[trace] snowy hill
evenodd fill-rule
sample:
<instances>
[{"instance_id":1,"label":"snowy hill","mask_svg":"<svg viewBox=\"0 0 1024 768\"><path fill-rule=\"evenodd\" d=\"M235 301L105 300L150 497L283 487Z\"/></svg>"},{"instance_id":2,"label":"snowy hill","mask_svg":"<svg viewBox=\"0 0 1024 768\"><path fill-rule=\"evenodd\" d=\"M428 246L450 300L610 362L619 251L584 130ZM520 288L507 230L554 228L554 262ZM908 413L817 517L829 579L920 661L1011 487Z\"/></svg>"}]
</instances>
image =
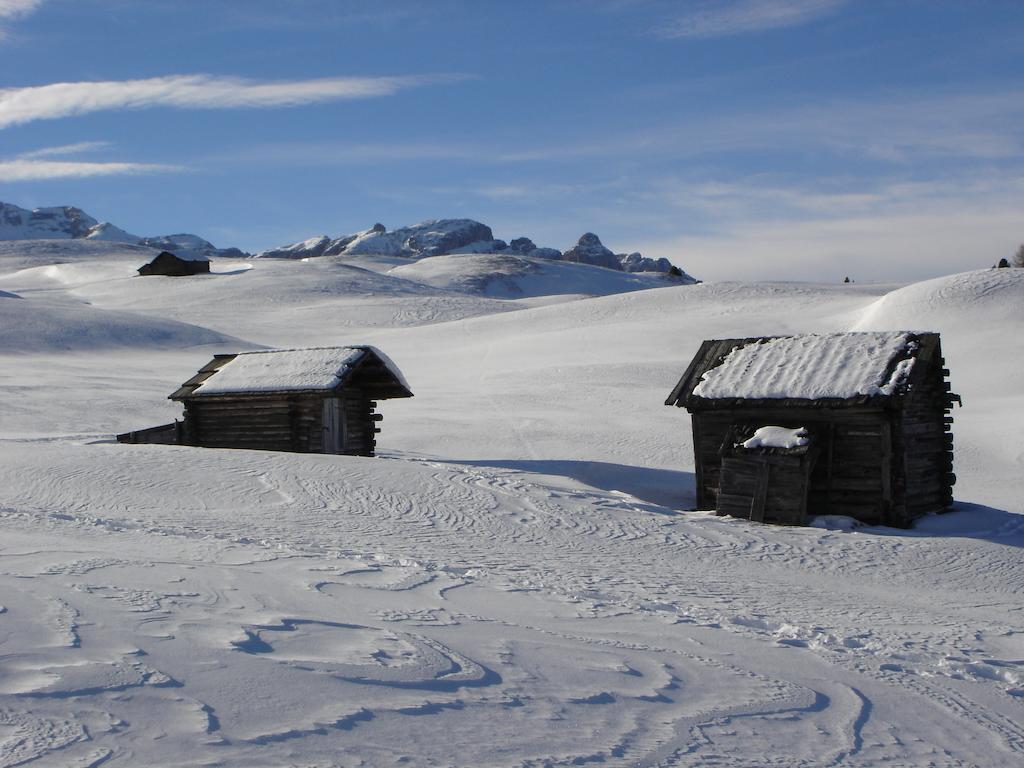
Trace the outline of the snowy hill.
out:
<instances>
[{"instance_id":1,"label":"snowy hill","mask_svg":"<svg viewBox=\"0 0 1024 768\"><path fill-rule=\"evenodd\" d=\"M335 764L394 765L1015 765L1024 753L1024 632L1019 615L1024 593L1024 403L1020 316L1024 269L973 272L905 286L720 283L598 294L613 281L663 279L520 255L439 256L412 262L396 255L221 261L211 274L186 279L134 277L140 247L75 239L3 244L0 254L0 697L0 765ZM957 507L905 531L824 520L809 528L771 527L694 511L690 426L686 413L661 404L704 338L905 327L940 331L952 382L966 404L955 412ZM116 444L113 433L168 422L182 414L166 397L218 351L355 343L377 344L403 369L417 397L384 403L378 458ZM573 285L575 293L533 301L552 285Z\"/></svg>"},{"instance_id":2,"label":"snowy hill","mask_svg":"<svg viewBox=\"0 0 1024 768\"><path fill-rule=\"evenodd\" d=\"M143 238L139 240L138 244L162 251L168 251L183 258L243 258L249 255L237 248L218 248L208 241L195 235L183 233L163 236Z\"/></svg>"},{"instance_id":3,"label":"snowy hill","mask_svg":"<svg viewBox=\"0 0 1024 768\"><path fill-rule=\"evenodd\" d=\"M626 273L583 264L564 263L507 254L457 254L436 257L392 268L387 274L440 288L506 299L558 295L585 295L594 296L682 284L694 284L693 278L675 278L657 272Z\"/></svg>"}]
</instances>

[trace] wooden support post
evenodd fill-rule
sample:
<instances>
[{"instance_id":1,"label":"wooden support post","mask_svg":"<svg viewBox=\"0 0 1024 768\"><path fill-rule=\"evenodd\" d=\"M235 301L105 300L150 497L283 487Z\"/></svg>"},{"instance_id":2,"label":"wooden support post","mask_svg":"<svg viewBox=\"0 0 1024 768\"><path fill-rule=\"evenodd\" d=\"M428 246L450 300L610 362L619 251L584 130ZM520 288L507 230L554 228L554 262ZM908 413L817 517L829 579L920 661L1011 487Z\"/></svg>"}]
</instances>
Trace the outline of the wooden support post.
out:
<instances>
[{"instance_id":1,"label":"wooden support post","mask_svg":"<svg viewBox=\"0 0 1024 768\"><path fill-rule=\"evenodd\" d=\"M763 522L769 484L770 480L771 468L769 463L766 462L760 465L756 485L751 504L750 517L750 521Z\"/></svg>"}]
</instances>

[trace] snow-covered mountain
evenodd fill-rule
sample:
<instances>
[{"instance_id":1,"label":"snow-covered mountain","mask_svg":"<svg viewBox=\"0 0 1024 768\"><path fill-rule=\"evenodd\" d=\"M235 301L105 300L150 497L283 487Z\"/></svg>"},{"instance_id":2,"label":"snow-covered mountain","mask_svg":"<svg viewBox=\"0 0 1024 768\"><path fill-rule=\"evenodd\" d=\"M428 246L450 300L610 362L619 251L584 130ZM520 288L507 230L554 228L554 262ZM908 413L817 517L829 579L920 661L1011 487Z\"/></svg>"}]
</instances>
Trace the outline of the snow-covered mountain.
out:
<instances>
[{"instance_id":1,"label":"snow-covered mountain","mask_svg":"<svg viewBox=\"0 0 1024 768\"><path fill-rule=\"evenodd\" d=\"M139 244L143 239L136 235L131 234L120 228L108 222L102 222L91 228L86 236L88 239L112 242L117 242L133 244Z\"/></svg>"},{"instance_id":2,"label":"snow-covered mountain","mask_svg":"<svg viewBox=\"0 0 1024 768\"><path fill-rule=\"evenodd\" d=\"M669 260L645 258L640 253L616 254L602 244L598 236L592 233L585 233L573 247L563 252L550 247L537 247L529 237L519 237L508 242L494 238L491 227L471 219L435 219L389 231L380 222L367 230L334 238L324 235L257 253L256 257L295 259L340 255L378 255L416 259L455 254L509 254L533 258L580 263L618 271L668 273L674 268ZM694 280L680 269L677 277Z\"/></svg>"},{"instance_id":3,"label":"snow-covered mountain","mask_svg":"<svg viewBox=\"0 0 1024 768\"><path fill-rule=\"evenodd\" d=\"M415 260L451 254L498 254L583 264L629 273L649 272L670 273L683 282L696 282L693 278L664 258L654 259L644 257L639 253L615 253L603 245L599 237L589 232L582 235L575 246L564 251L548 247L538 247L530 237L518 237L508 242L495 238L490 227L473 219L432 219L390 231L380 222L366 230L333 238L324 234L257 253L256 258L302 259L326 256L380 256ZM144 246L174 253L184 258L247 257L251 255L237 248L219 248L197 235L184 233L141 238L108 222L101 222L74 206L27 209L0 202L0 240L69 239L86 239Z\"/></svg>"},{"instance_id":4,"label":"snow-covered mountain","mask_svg":"<svg viewBox=\"0 0 1024 768\"><path fill-rule=\"evenodd\" d=\"M376 255L412 258L423 258L456 252L476 243L487 252L493 252L495 242L491 229L482 223L468 219L440 219L425 221L388 232L384 225L379 223L366 230L333 238L323 235L256 254L259 258L304 258L340 255Z\"/></svg>"},{"instance_id":5,"label":"snow-covered mountain","mask_svg":"<svg viewBox=\"0 0 1024 768\"><path fill-rule=\"evenodd\" d=\"M0 202L0 240L47 239L68 239L89 237L102 224L77 207L68 206L37 208L33 210L27 210L11 204Z\"/></svg>"},{"instance_id":6,"label":"snow-covered mountain","mask_svg":"<svg viewBox=\"0 0 1024 768\"><path fill-rule=\"evenodd\" d=\"M193 234L181 233L156 237L140 238L138 244L173 253L182 257L214 257L243 258L250 255L237 248L218 248L208 241Z\"/></svg>"},{"instance_id":7,"label":"snow-covered mountain","mask_svg":"<svg viewBox=\"0 0 1024 768\"><path fill-rule=\"evenodd\" d=\"M676 285L691 285L698 282L689 276L647 271L637 274L593 266L519 255L506 248L504 252L483 254L475 253L451 254L415 261L392 268L387 274L438 288L497 298L512 299L531 297L575 295L598 296Z\"/></svg>"},{"instance_id":8,"label":"snow-covered mountain","mask_svg":"<svg viewBox=\"0 0 1024 768\"><path fill-rule=\"evenodd\" d=\"M141 245L172 252L184 257L243 257L249 255L236 248L218 248L203 238L190 234L180 234L152 237L142 237L128 232L108 222L101 222L74 206L47 207L28 210L12 204L0 202L0 240L85 239Z\"/></svg>"}]
</instances>

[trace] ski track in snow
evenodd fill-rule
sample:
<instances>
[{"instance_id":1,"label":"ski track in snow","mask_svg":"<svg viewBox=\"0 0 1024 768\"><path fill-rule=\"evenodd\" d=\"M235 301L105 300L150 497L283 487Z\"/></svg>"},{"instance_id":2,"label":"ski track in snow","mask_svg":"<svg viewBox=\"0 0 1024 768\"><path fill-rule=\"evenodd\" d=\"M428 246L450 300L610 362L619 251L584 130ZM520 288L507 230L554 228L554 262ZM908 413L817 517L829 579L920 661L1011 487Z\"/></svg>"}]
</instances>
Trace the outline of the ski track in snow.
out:
<instances>
[{"instance_id":1,"label":"ski track in snow","mask_svg":"<svg viewBox=\"0 0 1024 768\"><path fill-rule=\"evenodd\" d=\"M268 311L250 316L225 302L202 317L216 281L157 283L123 280L123 265L106 265L108 278L79 264L43 274L21 262L0 286L19 295L64 292L104 309L150 311L155 318L183 320L260 344L294 344L304 323L329 318L364 337L303 339L303 343L379 343L408 373L416 399L387 408L382 459L116 444L108 438L115 425L169 411L160 399L206 360L207 351L98 350L94 355L7 356L0 372L0 394L9 394L0 435L0 766L229 765L745 766L1012 765L1024 761L1024 518L1016 504L1024 445L986 393L1020 372L1016 346L984 370L970 358L985 317L1001 317L1022 298L1017 276L973 273L900 289L726 284L616 295L534 308L444 292L328 263L257 265L245 274L217 277L228 295ZM950 515L924 519L915 530L769 527L683 509L692 498L685 414L659 405L702 337L903 326L909 316L940 328L954 383L974 409L955 413L964 500ZM963 305L972 323L938 325Z\"/></svg>"}]
</instances>

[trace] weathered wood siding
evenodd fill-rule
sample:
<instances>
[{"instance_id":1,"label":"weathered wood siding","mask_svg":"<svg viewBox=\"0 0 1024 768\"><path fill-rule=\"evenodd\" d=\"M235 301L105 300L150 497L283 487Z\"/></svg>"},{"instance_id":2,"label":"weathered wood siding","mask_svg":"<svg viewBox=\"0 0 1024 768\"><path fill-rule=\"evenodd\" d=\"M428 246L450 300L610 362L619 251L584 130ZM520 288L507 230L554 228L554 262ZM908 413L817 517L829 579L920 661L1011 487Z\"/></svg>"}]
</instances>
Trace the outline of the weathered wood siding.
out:
<instances>
[{"instance_id":1,"label":"weathered wood siding","mask_svg":"<svg viewBox=\"0 0 1024 768\"><path fill-rule=\"evenodd\" d=\"M721 484L717 499L717 514L746 518L754 521L795 525L803 525L806 521L809 484L808 471L814 459L808 457L751 453L746 455L742 451L722 456L720 474Z\"/></svg>"},{"instance_id":2,"label":"weathered wood siding","mask_svg":"<svg viewBox=\"0 0 1024 768\"><path fill-rule=\"evenodd\" d=\"M807 509L808 514L835 514L848 515L867 522L884 522L889 515L893 504L892 476L882 470L885 458L892 450L888 416L884 411L865 408L834 409L794 408L725 408L694 413L695 430L694 439L698 507L702 509L717 509L721 467L720 450L734 425L800 427L807 427L817 435L821 451L812 474Z\"/></svg>"},{"instance_id":3,"label":"weathered wood siding","mask_svg":"<svg viewBox=\"0 0 1024 768\"><path fill-rule=\"evenodd\" d=\"M185 402L186 439L190 444L199 446L306 452L323 452L322 397L294 395L261 397L257 396L214 398L194 398Z\"/></svg>"},{"instance_id":4,"label":"weathered wood siding","mask_svg":"<svg viewBox=\"0 0 1024 768\"><path fill-rule=\"evenodd\" d=\"M353 455L373 456L375 451L377 430L376 423L381 417L373 412L377 403L367 397L361 390L353 388L347 391L343 404L345 415L345 435L343 453Z\"/></svg>"},{"instance_id":5,"label":"weathered wood siding","mask_svg":"<svg viewBox=\"0 0 1024 768\"><path fill-rule=\"evenodd\" d=\"M948 415L951 409L950 386L945 380L944 362L937 351L934 359L920 362L928 364L925 373L917 379L905 398L899 421L895 450L902 460L903 474L899 479L905 487L906 516L911 519L920 515L949 507L952 503L952 487L955 482L953 471L953 454L952 417Z\"/></svg>"},{"instance_id":6,"label":"weathered wood siding","mask_svg":"<svg viewBox=\"0 0 1024 768\"><path fill-rule=\"evenodd\" d=\"M321 453L325 451L323 412L323 395L292 395L283 396L205 397L185 401L185 442L195 446ZM345 392L341 400L343 419L343 438L341 454L374 456L379 421L383 418L374 412L377 404L358 390Z\"/></svg>"},{"instance_id":7,"label":"weathered wood siding","mask_svg":"<svg viewBox=\"0 0 1024 768\"><path fill-rule=\"evenodd\" d=\"M119 443L178 445L182 442L183 426L182 422L176 421L172 423L115 435Z\"/></svg>"}]
</instances>

